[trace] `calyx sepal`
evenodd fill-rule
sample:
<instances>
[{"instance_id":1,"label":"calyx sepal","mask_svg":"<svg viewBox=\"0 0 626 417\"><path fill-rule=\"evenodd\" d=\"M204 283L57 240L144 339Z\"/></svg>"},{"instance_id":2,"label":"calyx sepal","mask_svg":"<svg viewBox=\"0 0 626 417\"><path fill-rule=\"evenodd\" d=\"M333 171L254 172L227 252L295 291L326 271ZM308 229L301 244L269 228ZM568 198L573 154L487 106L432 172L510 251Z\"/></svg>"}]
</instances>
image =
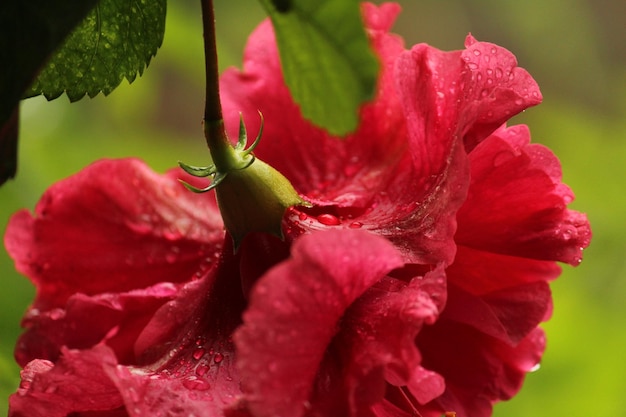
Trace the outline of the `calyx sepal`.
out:
<instances>
[{"instance_id":1,"label":"calyx sepal","mask_svg":"<svg viewBox=\"0 0 626 417\"><path fill-rule=\"evenodd\" d=\"M202 193L215 189L218 204L226 229L233 239L236 250L249 232L265 232L283 238L282 221L287 208L298 205L309 206L311 205L300 197L287 178L268 164L256 158L252 152L259 143L263 129L263 118L261 114L261 126L258 134L251 146L246 149L248 138L243 118L240 117L239 136L237 143L233 146L229 144L218 152L211 151L215 164L205 167L191 166L179 161L179 166L190 175L197 177L211 177L211 182L206 188L198 188L180 180L187 189L197 193Z\"/></svg>"}]
</instances>

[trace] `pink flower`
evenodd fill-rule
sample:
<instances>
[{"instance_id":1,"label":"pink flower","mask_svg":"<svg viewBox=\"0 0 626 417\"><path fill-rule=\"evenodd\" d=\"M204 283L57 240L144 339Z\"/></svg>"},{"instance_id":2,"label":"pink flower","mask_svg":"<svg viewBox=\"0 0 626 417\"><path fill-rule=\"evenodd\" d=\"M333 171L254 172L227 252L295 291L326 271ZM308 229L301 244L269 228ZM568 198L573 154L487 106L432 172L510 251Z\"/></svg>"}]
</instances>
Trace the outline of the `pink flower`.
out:
<instances>
[{"instance_id":1,"label":"pink flower","mask_svg":"<svg viewBox=\"0 0 626 417\"><path fill-rule=\"evenodd\" d=\"M504 127L503 123L511 116L541 100L539 89L528 73L517 66L514 56L503 48L468 37L464 51L444 52L419 44L405 52L401 39L387 33L399 8L389 3L378 9L366 4L365 13L372 41L384 65L378 99L363 109L363 121L357 133L340 142L301 118L279 74L279 64L270 25L260 26L247 45L244 71L228 71L223 78L226 112L234 129L238 110L250 121L258 108L266 119L265 141L256 154L283 172L303 195L316 204L315 210L297 209L286 220L286 228L292 237L315 230L360 228L388 238L401 252L407 265L446 265L448 303L437 323L420 331L417 340L423 366L445 380L445 392L439 396L437 384L429 390L407 382L410 407L397 400L391 402L410 413L413 407L423 415L439 416L445 410L455 410L459 416L487 416L494 402L512 397L520 388L525 374L537 366L544 348L544 333L536 326L550 316L551 298L547 282L560 274L555 260L577 265L591 237L586 216L565 208L574 196L561 182L560 163L545 147L529 144L530 136L525 126Z\"/></svg>"},{"instance_id":2,"label":"pink flower","mask_svg":"<svg viewBox=\"0 0 626 417\"><path fill-rule=\"evenodd\" d=\"M397 5L363 6L369 36L384 65L376 100L363 108L359 131L342 141L303 120L282 79L272 29L266 21L250 37L243 71L229 70L221 79L227 127L236 129L240 110L253 131L257 109L265 116L265 135L255 154L282 172L315 207L292 209L284 219L286 242L260 234L249 235L235 255L229 237L225 238L213 195L189 195L175 179L181 172L157 176L136 160L101 161L46 191L32 216L24 210L12 218L4 241L18 268L37 285L37 296L23 323L27 330L18 343L15 356L23 367L21 388L11 398L11 416L150 416L438 416L452 410L460 417L489 416L493 403L516 394L526 373L538 365L544 346L544 335L537 325L550 315L551 299L548 282L560 273L555 261L577 264L591 234L585 216L565 208L574 196L561 182L559 161L544 147L530 144L525 126L504 127L509 117L542 100L535 82L506 49L468 37L465 50L446 53L422 44L405 51L402 40L388 32L398 11Z\"/></svg>"}]
</instances>

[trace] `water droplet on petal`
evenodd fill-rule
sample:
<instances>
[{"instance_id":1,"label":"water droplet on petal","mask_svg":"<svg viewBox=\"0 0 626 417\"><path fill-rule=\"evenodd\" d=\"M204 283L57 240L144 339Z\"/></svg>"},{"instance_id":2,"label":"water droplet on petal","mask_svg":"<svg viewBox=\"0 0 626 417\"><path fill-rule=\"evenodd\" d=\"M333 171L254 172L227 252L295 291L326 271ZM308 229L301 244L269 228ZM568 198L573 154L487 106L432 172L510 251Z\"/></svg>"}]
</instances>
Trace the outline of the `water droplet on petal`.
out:
<instances>
[{"instance_id":1,"label":"water droplet on petal","mask_svg":"<svg viewBox=\"0 0 626 417\"><path fill-rule=\"evenodd\" d=\"M300 213L298 217L300 221L304 221L308 218L307 214L303 213Z\"/></svg>"},{"instance_id":2,"label":"water droplet on petal","mask_svg":"<svg viewBox=\"0 0 626 417\"><path fill-rule=\"evenodd\" d=\"M209 370L210 368L208 365L204 364L198 366L195 371L196 375L201 376L205 375Z\"/></svg>"},{"instance_id":3,"label":"water droplet on petal","mask_svg":"<svg viewBox=\"0 0 626 417\"><path fill-rule=\"evenodd\" d=\"M224 359L224 355L220 353L216 353L213 359L216 364L217 364L221 363Z\"/></svg>"},{"instance_id":4,"label":"water droplet on petal","mask_svg":"<svg viewBox=\"0 0 626 417\"><path fill-rule=\"evenodd\" d=\"M356 221L350 224L349 227L353 229L358 229L362 227L364 225L360 222Z\"/></svg>"},{"instance_id":5,"label":"water droplet on petal","mask_svg":"<svg viewBox=\"0 0 626 417\"><path fill-rule=\"evenodd\" d=\"M475 49L474 48L473 53L475 56L479 56L481 53L481 51L477 49Z\"/></svg>"},{"instance_id":6,"label":"water droplet on petal","mask_svg":"<svg viewBox=\"0 0 626 417\"><path fill-rule=\"evenodd\" d=\"M196 360L198 360L202 358L206 352L207 351L203 348L198 348L193 352L192 357Z\"/></svg>"},{"instance_id":7,"label":"water droplet on petal","mask_svg":"<svg viewBox=\"0 0 626 417\"><path fill-rule=\"evenodd\" d=\"M333 226L340 225L341 223L340 219L337 217L331 214L322 214L318 216L317 215L317 220L321 223L328 226Z\"/></svg>"},{"instance_id":8,"label":"water droplet on petal","mask_svg":"<svg viewBox=\"0 0 626 417\"><path fill-rule=\"evenodd\" d=\"M195 377L190 377L188 378L183 380L182 384L188 389L198 391L205 391L210 389L211 388L210 384L206 381L199 379Z\"/></svg>"},{"instance_id":9,"label":"water droplet on petal","mask_svg":"<svg viewBox=\"0 0 626 417\"><path fill-rule=\"evenodd\" d=\"M539 363L535 364L529 371L530 372L535 372L539 370L541 366L541 364Z\"/></svg>"},{"instance_id":10,"label":"water droplet on petal","mask_svg":"<svg viewBox=\"0 0 626 417\"><path fill-rule=\"evenodd\" d=\"M174 230L168 229L163 232L163 237L164 235L165 239L172 241L178 240L181 236L181 234L178 230Z\"/></svg>"}]
</instances>

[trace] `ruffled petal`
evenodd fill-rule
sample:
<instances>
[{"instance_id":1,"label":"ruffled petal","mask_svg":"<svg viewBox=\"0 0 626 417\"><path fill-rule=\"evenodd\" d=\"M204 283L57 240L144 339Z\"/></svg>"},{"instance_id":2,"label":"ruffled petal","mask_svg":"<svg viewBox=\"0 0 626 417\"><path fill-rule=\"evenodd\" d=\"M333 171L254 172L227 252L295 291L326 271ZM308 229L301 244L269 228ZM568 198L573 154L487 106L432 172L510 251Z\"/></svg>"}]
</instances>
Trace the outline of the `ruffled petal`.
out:
<instances>
[{"instance_id":1,"label":"ruffled petal","mask_svg":"<svg viewBox=\"0 0 626 417\"><path fill-rule=\"evenodd\" d=\"M573 199L573 194L561 181L561 171L558 159L543 145L529 144L530 138L528 130L524 125L500 129L481 144L470 155L472 177L468 198L458 214L459 229L456 236L457 242L476 249L502 254L541 260L555 260L578 265L582 258L582 250L590 243L591 233L586 215L565 208Z\"/></svg>"},{"instance_id":2,"label":"ruffled petal","mask_svg":"<svg viewBox=\"0 0 626 417\"><path fill-rule=\"evenodd\" d=\"M64 307L45 311L30 309L21 323L27 330L19 339L15 354L18 363L23 366L34 359L57 360L63 346L73 349L83 349L88 348L106 340L106 344L114 349L117 357L122 363L134 363L136 359L134 349L134 343L140 333L158 309L177 295L179 288L172 283L160 283L148 288L119 294L115 293L108 293L92 296L78 293L71 296Z\"/></svg>"},{"instance_id":3,"label":"ruffled petal","mask_svg":"<svg viewBox=\"0 0 626 417\"><path fill-rule=\"evenodd\" d=\"M58 399L50 393L71 397L65 400L59 410L59 417L79 413L97 412L103 416L130 416L135 417L158 414L185 417L190 415L223 417L227 409L231 408L241 394L239 374L234 366L235 351L230 336L239 323L244 306L243 294L239 285L233 285L232 277L237 275L238 259L232 255L234 249L230 245L214 267L200 277L187 283L157 309L148 323L142 323L142 331L136 339L124 338L124 350L135 348L136 354L141 356L137 364L121 364L114 350L106 344L116 337L114 333L106 336L104 342L79 349L61 348L55 363L39 359L26 367L29 372L23 375L23 389L11 397L11 417L38 416L39 410L47 410ZM122 294L117 300L132 299L131 295ZM92 388L101 391L100 395L91 395ZM134 307L141 308L141 302Z\"/></svg>"},{"instance_id":4,"label":"ruffled petal","mask_svg":"<svg viewBox=\"0 0 626 417\"><path fill-rule=\"evenodd\" d=\"M244 325L238 329L234 336L247 406L256 417L271 416L285 416L294 417L303 415L314 384L315 376L324 357L324 353L338 329L340 318L354 301L392 269L402 265L401 258L395 249L383 239L362 231L331 231L304 236L294 243L291 258L272 269L256 284L251 294L250 304L244 315Z\"/></svg>"},{"instance_id":5,"label":"ruffled petal","mask_svg":"<svg viewBox=\"0 0 626 417\"><path fill-rule=\"evenodd\" d=\"M223 238L223 226L212 195L197 196L187 192L173 175L163 176L154 173L142 162L132 159L118 160L103 160L92 165L75 175L52 186L44 195L36 207L34 216L25 211L16 212L9 223L5 239L7 250L16 262L17 269L31 279L37 287L37 297L33 307L44 310L63 306L71 295L77 292L89 295L105 292L121 292L147 287L159 282L180 282L190 279L199 268L210 249Z\"/></svg>"},{"instance_id":6,"label":"ruffled petal","mask_svg":"<svg viewBox=\"0 0 626 417\"><path fill-rule=\"evenodd\" d=\"M506 49L494 44L486 42L479 42L469 34L465 42L466 49L461 52L461 57L467 69L465 86L463 97L465 103L462 118L467 124L467 129L464 133L464 139L467 150L472 150L476 145L513 116L527 108L539 104L542 98L538 85L529 73L524 69L517 66L517 61L514 55Z\"/></svg>"},{"instance_id":7,"label":"ruffled petal","mask_svg":"<svg viewBox=\"0 0 626 417\"><path fill-rule=\"evenodd\" d=\"M9 417L65 417L72 413L94 411L109 411L106 416L122 416L123 404L122 396L107 374L106 369L115 366L117 362L114 353L105 346L101 345L89 350L83 351L64 348L60 359L56 364L43 360L38 359L28 364L22 372L22 381L18 392L9 398Z\"/></svg>"},{"instance_id":8,"label":"ruffled petal","mask_svg":"<svg viewBox=\"0 0 626 417\"><path fill-rule=\"evenodd\" d=\"M311 407L315 415L335 415L361 417L376 415L376 404L408 387L418 402L427 403L444 392L444 382L441 377L420 367L421 356L415 345L415 338L425 324L432 324L439 315L439 303L445 300L445 277L441 267L422 276L413 278L408 284L401 280L386 277L358 298L344 315L337 333L329 347L319 372L318 381L311 400Z\"/></svg>"},{"instance_id":9,"label":"ruffled petal","mask_svg":"<svg viewBox=\"0 0 626 417\"><path fill-rule=\"evenodd\" d=\"M446 269L448 280L469 293L476 295L481 295L513 287L542 281L547 282L557 278L561 272L561 267L551 261L541 261L520 257L506 255L470 248L461 244L458 248L454 263Z\"/></svg>"},{"instance_id":10,"label":"ruffled petal","mask_svg":"<svg viewBox=\"0 0 626 417\"><path fill-rule=\"evenodd\" d=\"M423 357L423 366L443 376L446 382L446 390L443 395L419 410L423 417L440 417L444 411L454 411L458 417L486 417L491 416L494 402L509 399L518 392L521 387L526 374L536 368L545 348L545 334L538 327L515 346L492 337L471 326L447 319L444 312L435 326L424 327L417 340L418 345Z\"/></svg>"}]
</instances>

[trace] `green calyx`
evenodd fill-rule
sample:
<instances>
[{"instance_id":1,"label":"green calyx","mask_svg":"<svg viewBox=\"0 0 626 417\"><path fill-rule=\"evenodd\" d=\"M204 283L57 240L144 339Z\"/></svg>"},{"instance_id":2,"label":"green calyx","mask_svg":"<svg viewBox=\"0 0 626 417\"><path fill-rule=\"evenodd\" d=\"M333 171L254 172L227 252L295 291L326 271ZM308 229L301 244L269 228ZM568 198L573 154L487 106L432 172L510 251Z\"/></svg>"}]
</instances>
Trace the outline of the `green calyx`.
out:
<instances>
[{"instance_id":1,"label":"green calyx","mask_svg":"<svg viewBox=\"0 0 626 417\"><path fill-rule=\"evenodd\" d=\"M184 186L193 192L202 193L215 189L218 204L226 229L233 239L235 250L239 247L244 237L251 232L265 232L283 238L282 227L282 220L286 210L293 205L311 205L301 198L287 179L279 172L269 165L255 157L252 152L259 142L263 128L263 120L261 115L261 128L253 144L246 150L247 134L244 122L240 119L239 139L235 146L223 141L210 147L214 164L207 167L192 166L179 162L180 167L186 172L195 177L213 177L211 182L206 188L197 188L181 180Z\"/></svg>"},{"instance_id":2,"label":"green calyx","mask_svg":"<svg viewBox=\"0 0 626 417\"><path fill-rule=\"evenodd\" d=\"M191 166L179 161L179 165L184 171L193 176L198 177L205 177L212 176L211 185L201 189L181 181L186 188L193 192L202 193L209 191L218 186L226 177L229 172L245 169L253 163L255 158L252 152L259 142L263 131L263 119L261 115L261 126L258 134L252 145L246 150L248 138L244 122L241 116L238 142L234 147L223 141L216 141L211 147L211 151L215 164L205 167ZM223 120L212 124L218 125L218 129L206 129L210 131L219 131L223 129Z\"/></svg>"}]
</instances>

